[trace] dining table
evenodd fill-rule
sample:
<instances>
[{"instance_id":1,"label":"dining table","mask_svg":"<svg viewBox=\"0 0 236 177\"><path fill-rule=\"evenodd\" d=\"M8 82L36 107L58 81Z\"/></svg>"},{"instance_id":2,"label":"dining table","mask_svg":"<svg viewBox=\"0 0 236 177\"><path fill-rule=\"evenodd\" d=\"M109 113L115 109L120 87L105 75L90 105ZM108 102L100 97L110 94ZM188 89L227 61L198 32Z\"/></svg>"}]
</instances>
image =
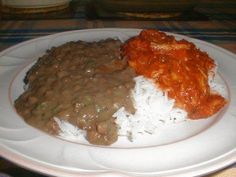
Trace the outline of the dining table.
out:
<instances>
[{"instance_id":1,"label":"dining table","mask_svg":"<svg viewBox=\"0 0 236 177\"><path fill-rule=\"evenodd\" d=\"M72 13L68 13L68 11L63 12L63 14L59 14L55 13L51 15L43 14L18 16L9 14L1 14L0 19L0 52L8 48L25 41L61 32L86 29L111 28L148 29L156 29L161 31L168 32L202 40L227 50L235 55L236 53L236 16L235 7L227 7L232 10L221 11L223 9L219 7L215 9L210 8L206 9L203 8L195 9L197 15L193 16L193 15L175 18L146 19L140 18L141 19L133 18L101 18L98 16L92 17L85 14L84 9L80 6ZM26 168L20 164L16 164L2 157L0 160L0 176L2 177L6 176L27 177L45 177L49 175L43 174L34 169L34 170ZM204 175L204 177L231 177L236 176L236 162L226 167L213 171L209 174Z\"/></svg>"}]
</instances>

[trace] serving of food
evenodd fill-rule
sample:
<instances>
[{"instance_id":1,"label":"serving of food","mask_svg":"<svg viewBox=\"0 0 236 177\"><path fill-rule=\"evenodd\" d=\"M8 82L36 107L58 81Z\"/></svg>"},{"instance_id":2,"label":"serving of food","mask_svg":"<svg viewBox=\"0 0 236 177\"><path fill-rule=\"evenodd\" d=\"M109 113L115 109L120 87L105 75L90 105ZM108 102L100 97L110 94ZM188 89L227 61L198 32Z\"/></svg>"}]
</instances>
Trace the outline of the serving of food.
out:
<instances>
[{"instance_id":1,"label":"serving of food","mask_svg":"<svg viewBox=\"0 0 236 177\"><path fill-rule=\"evenodd\" d=\"M143 30L137 35L122 43L119 39L106 39L94 42L87 42L83 41L69 42L51 49L37 61L27 73L24 81L26 85L24 93L15 100L15 107L19 115L29 124L50 134L72 139L83 135L91 144L102 145L109 145L117 141L120 136L125 136L132 141L144 134L155 134L160 126L191 120L202 119L207 119L221 110L227 103L226 88L215 81L215 77L217 70L217 64L207 53L200 50L192 43L185 40L177 40L172 36L156 30Z\"/></svg>"},{"instance_id":2,"label":"serving of food","mask_svg":"<svg viewBox=\"0 0 236 177\"><path fill-rule=\"evenodd\" d=\"M0 155L5 158L27 168L54 176L76 176L81 175L94 176L98 175L125 176L200 176L224 167L234 163L236 155L236 118L236 89L235 74L236 58L235 54L209 43L181 35L153 30L109 28L70 31L51 35L20 43L5 50L0 53L0 149Z\"/></svg>"}]
</instances>

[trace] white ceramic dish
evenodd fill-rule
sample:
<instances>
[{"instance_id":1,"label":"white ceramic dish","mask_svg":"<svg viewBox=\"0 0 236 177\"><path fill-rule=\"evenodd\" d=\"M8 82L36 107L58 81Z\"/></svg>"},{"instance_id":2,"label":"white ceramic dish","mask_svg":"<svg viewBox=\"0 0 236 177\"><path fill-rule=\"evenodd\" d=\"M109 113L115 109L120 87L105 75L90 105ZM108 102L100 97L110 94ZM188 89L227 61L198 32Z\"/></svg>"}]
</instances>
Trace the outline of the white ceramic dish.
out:
<instances>
[{"instance_id":1,"label":"white ceramic dish","mask_svg":"<svg viewBox=\"0 0 236 177\"><path fill-rule=\"evenodd\" d=\"M169 126L165 129L160 131L158 135L145 137L143 141L132 143L121 137L118 142L109 147L102 147L90 145L84 140L78 143L69 142L48 135L27 125L16 113L12 105L14 100L23 90L23 78L31 63L44 53L45 51L53 46L57 46L68 41L84 40L87 41L95 41L109 37L121 39L123 41L139 33L140 29L94 29L90 30L83 30L60 33L24 42L10 48L0 53L0 110L1 114L0 119L0 155L20 165L30 169L51 175L68 177L81 175L86 176L172 176L196 176L208 173L224 167L236 162L236 81L235 77L236 55L216 46L202 41L179 35L173 34L177 39L185 39L194 43L202 50L205 51L218 62L220 75L218 79L227 86L229 103L220 113L210 119L197 121L189 121L179 124Z\"/></svg>"}]
</instances>

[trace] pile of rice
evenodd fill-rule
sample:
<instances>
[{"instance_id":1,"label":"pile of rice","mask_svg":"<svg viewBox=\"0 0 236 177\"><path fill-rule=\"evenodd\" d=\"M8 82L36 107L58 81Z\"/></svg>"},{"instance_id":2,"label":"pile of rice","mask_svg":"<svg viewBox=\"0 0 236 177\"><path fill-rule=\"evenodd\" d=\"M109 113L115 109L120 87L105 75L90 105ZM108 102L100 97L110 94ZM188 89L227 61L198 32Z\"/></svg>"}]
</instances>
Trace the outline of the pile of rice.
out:
<instances>
[{"instance_id":1,"label":"pile of rice","mask_svg":"<svg viewBox=\"0 0 236 177\"><path fill-rule=\"evenodd\" d=\"M168 98L166 93L157 88L156 84L153 81L142 76L134 77L135 82L135 86L132 92L133 103L135 110L137 111L133 114L128 113L123 106L118 111L113 114L113 117L116 118L116 122L119 127L119 135L124 135L129 137L134 140L138 135L146 133L152 134L155 133L158 128L164 124L170 124L186 120L187 113L183 110L174 107L175 100Z\"/></svg>"},{"instance_id":2,"label":"pile of rice","mask_svg":"<svg viewBox=\"0 0 236 177\"><path fill-rule=\"evenodd\" d=\"M158 132L158 128L164 125L169 124L173 124L187 120L187 112L181 109L174 107L175 100L168 98L166 93L161 90L157 88L156 84L151 80L146 78L143 76L139 76L134 78L135 82L135 86L131 93L132 95L134 108L136 109L136 113L132 114L126 111L125 107L122 107L113 114L113 118L114 117L119 129L117 133L121 136L126 136L128 139L133 141L141 135L144 134L154 134ZM61 138L73 140L79 140L86 135L85 131L81 130L77 127L69 123L59 119L55 117L55 120L59 126L61 130L59 135ZM214 77L209 77L209 84L211 89L226 97L226 88L222 85L215 81Z\"/></svg>"}]
</instances>

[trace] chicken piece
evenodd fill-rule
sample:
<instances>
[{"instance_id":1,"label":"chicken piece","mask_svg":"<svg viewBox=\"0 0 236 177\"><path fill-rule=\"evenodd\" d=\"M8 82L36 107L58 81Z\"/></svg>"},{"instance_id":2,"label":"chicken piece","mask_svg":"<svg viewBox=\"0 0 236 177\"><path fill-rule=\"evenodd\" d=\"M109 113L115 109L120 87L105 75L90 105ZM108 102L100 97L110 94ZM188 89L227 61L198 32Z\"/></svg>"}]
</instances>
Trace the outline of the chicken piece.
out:
<instances>
[{"instance_id":1,"label":"chicken piece","mask_svg":"<svg viewBox=\"0 0 236 177\"><path fill-rule=\"evenodd\" d=\"M127 58L130 66L134 68L137 74L143 75L154 80L159 88L168 93L168 97L175 100L175 106L186 110L190 119L197 119L209 117L221 109L227 102L222 96L211 93L208 83L208 75L214 70L215 66L214 60L209 57L206 53L199 50L194 44L184 40L177 41L173 36L169 36L162 32L155 30L143 30L139 35L131 39L123 46L122 50L123 56Z\"/></svg>"}]
</instances>

